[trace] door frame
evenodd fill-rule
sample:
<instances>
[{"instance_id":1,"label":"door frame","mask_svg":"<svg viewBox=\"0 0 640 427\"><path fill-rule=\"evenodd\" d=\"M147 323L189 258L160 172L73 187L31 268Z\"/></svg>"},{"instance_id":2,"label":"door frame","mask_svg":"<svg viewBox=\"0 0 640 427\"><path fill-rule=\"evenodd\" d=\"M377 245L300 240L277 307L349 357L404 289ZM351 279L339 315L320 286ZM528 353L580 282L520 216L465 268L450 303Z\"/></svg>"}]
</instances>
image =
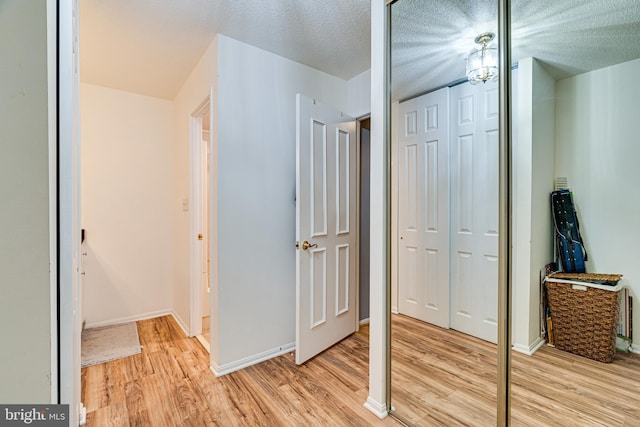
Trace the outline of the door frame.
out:
<instances>
[{"instance_id":1,"label":"door frame","mask_svg":"<svg viewBox=\"0 0 640 427\"><path fill-rule=\"evenodd\" d=\"M50 211L50 236L52 244L57 244L57 248L51 247L52 270L51 293L51 320L52 342L51 365L51 403L69 404L69 425L78 425L85 415L81 400L81 332L82 328L81 279L82 258L81 254L80 191L80 95L78 39L79 31L79 0L47 0L47 35L49 94L50 115L49 120L49 166L51 208L56 212ZM57 148L50 140L56 136ZM57 135L52 133L55 127ZM54 288L53 274L56 282Z\"/></svg>"},{"instance_id":2,"label":"door frame","mask_svg":"<svg viewBox=\"0 0 640 427\"><path fill-rule=\"evenodd\" d=\"M189 117L190 139L189 145L190 157L189 171L190 177L190 200L186 203L189 210L190 232L189 240L190 244L190 309L189 336L194 337L202 334L202 288L201 279L203 267L201 248L198 237L198 232L205 229L205 221L209 222L209 235L204 239L211 249L211 235L216 226L211 220L216 217L209 208L209 218L205 218L205 203L209 203L211 209L213 199L212 180L209 175L209 194L204 195L204 177L206 172L202 171L206 153L202 143L202 136L203 118L208 110L209 132L209 138L208 142L210 155L215 158L213 139L213 110L212 106L213 94L213 87L204 99L193 111ZM213 269L214 263L210 263L209 285L211 289L211 277L218 273ZM211 162L211 175L214 174L213 162ZM210 303L209 308L211 316L212 307ZM210 258L212 253L210 249Z\"/></svg>"},{"instance_id":3,"label":"door frame","mask_svg":"<svg viewBox=\"0 0 640 427\"><path fill-rule=\"evenodd\" d=\"M371 121L371 114L367 113L355 118L356 124L356 172L357 176L356 183L356 195L357 199L356 214L356 264L358 267L356 273L356 324L356 332L360 331L360 326L364 325L369 323L370 316L366 319L360 321L360 298L361 280L360 257L361 237L360 228L362 211L361 207L362 197L362 128L363 130L362 122L367 120ZM369 301L371 295L369 290ZM370 208L367 210L370 212Z\"/></svg>"}]
</instances>

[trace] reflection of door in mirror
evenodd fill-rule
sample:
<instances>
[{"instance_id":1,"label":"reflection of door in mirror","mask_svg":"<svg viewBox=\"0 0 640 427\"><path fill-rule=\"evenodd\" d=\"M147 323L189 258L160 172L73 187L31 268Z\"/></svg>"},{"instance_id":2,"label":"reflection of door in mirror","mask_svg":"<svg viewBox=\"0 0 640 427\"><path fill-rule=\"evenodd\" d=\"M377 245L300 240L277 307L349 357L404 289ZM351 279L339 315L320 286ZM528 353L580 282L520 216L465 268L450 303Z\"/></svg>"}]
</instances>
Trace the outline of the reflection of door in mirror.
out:
<instances>
[{"instance_id":1,"label":"reflection of door in mirror","mask_svg":"<svg viewBox=\"0 0 640 427\"><path fill-rule=\"evenodd\" d=\"M393 210L397 220L393 233L396 237L392 265L395 287L392 293L391 388L392 414L411 425L496 425L497 258L498 200L498 106L497 83L491 81L473 85L465 80L465 59L475 46L474 40L479 33L496 32L497 2L483 1L464 6L447 2L400 0L392 5L392 91L394 120L392 125L397 187Z\"/></svg>"},{"instance_id":2,"label":"reflection of door in mirror","mask_svg":"<svg viewBox=\"0 0 640 427\"><path fill-rule=\"evenodd\" d=\"M511 264L513 355L511 410L513 425L632 425L640 421L635 402L640 400L640 359L636 353L616 353L610 365L546 345L541 312L541 270L555 258L549 196L558 177L565 177L572 192L588 254L587 272L621 273L632 298L640 294L640 264L633 261L635 239L639 234L640 194L635 187L640 180L640 147L633 124L640 118L640 85L634 81L640 70L640 2L627 0L605 2L570 0L559 2L518 0L512 3L512 58L514 63L512 110L512 234ZM492 337L456 320L470 321L472 310L480 310L479 325L490 326L497 296L491 293L492 270L472 263L498 258L490 245L471 250L458 241L478 232L478 241L491 240L493 195L476 187L489 189L496 180L491 134L497 127L464 129L464 118L469 116L469 93L481 101L473 119L486 120L496 107L490 103L490 83L471 86L465 80L465 61L479 33L496 30L496 2L482 1L460 7L459 2L399 0L392 5L392 61L393 137L397 187L393 210L396 222L393 270L391 360L391 413L412 425L496 425L496 349ZM435 96L446 91L449 108L438 112L448 136L428 132L430 120L434 123L434 107L442 104ZM577 333L583 346L599 346L585 334ZM433 239L436 230L449 247ZM459 282L477 285L457 290ZM631 350L640 351L637 340Z\"/></svg>"}]
</instances>

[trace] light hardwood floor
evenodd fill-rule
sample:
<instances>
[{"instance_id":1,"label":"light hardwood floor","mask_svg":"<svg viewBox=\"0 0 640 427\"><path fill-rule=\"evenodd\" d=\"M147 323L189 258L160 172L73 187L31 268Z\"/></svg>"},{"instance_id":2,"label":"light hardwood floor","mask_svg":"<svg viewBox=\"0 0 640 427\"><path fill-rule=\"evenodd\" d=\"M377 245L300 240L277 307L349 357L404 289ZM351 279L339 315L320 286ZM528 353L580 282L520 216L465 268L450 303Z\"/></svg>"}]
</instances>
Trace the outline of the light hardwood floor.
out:
<instances>
[{"instance_id":1,"label":"light hardwood floor","mask_svg":"<svg viewBox=\"0 0 640 427\"><path fill-rule=\"evenodd\" d=\"M208 367L209 355L196 339L186 338L171 316L137 322L142 349L141 354L82 369L82 400L87 408L87 426L340 426L396 426L401 425L390 418L381 421L363 406L368 394L368 332L367 328L343 341L300 367L295 364L293 356L288 354L219 378L215 377Z\"/></svg>"},{"instance_id":2,"label":"light hardwood floor","mask_svg":"<svg viewBox=\"0 0 640 427\"><path fill-rule=\"evenodd\" d=\"M486 342L452 330L446 330L400 315L394 315L392 323L392 405L404 419L421 426L496 426L496 346ZM512 352L512 426L640 426L640 356L633 354L616 354L613 364L605 364L545 346L531 356Z\"/></svg>"}]
</instances>

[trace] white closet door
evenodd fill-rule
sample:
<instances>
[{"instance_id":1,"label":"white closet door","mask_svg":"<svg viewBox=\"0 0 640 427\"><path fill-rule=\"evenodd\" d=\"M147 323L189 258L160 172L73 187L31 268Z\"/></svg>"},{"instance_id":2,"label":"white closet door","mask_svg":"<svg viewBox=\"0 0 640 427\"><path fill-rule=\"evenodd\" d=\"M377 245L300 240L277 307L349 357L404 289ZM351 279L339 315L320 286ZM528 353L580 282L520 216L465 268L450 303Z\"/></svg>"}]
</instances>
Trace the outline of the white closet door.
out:
<instances>
[{"instance_id":1,"label":"white closet door","mask_svg":"<svg viewBox=\"0 0 640 427\"><path fill-rule=\"evenodd\" d=\"M398 257L399 272L398 289L398 309L400 313L446 328L449 324L449 161L448 156L449 146L449 89L445 88L399 104L398 149L399 180Z\"/></svg>"},{"instance_id":2,"label":"white closet door","mask_svg":"<svg viewBox=\"0 0 640 427\"><path fill-rule=\"evenodd\" d=\"M497 82L475 85L465 84L451 88L451 253L451 328L493 342L497 342L498 227L498 92Z\"/></svg>"}]
</instances>

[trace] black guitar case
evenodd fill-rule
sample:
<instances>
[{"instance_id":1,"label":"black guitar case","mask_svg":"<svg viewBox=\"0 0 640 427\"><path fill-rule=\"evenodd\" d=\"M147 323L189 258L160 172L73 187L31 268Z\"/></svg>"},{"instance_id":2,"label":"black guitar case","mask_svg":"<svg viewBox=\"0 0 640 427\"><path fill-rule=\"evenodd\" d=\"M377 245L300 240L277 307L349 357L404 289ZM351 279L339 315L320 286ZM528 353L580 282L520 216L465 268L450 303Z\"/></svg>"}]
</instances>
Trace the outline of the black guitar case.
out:
<instances>
[{"instance_id":1,"label":"black guitar case","mask_svg":"<svg viewBox=\"0 0 640 427\"><path fill-rule=\"evenodd\" d=\"M553 214L555 233L557 252L560 263L564 272L581 273L585 273L585 262L588 258L579 229L579 225L570 190L558 190L551 193L551 202Z\"/></svg>"}]
</instances>

